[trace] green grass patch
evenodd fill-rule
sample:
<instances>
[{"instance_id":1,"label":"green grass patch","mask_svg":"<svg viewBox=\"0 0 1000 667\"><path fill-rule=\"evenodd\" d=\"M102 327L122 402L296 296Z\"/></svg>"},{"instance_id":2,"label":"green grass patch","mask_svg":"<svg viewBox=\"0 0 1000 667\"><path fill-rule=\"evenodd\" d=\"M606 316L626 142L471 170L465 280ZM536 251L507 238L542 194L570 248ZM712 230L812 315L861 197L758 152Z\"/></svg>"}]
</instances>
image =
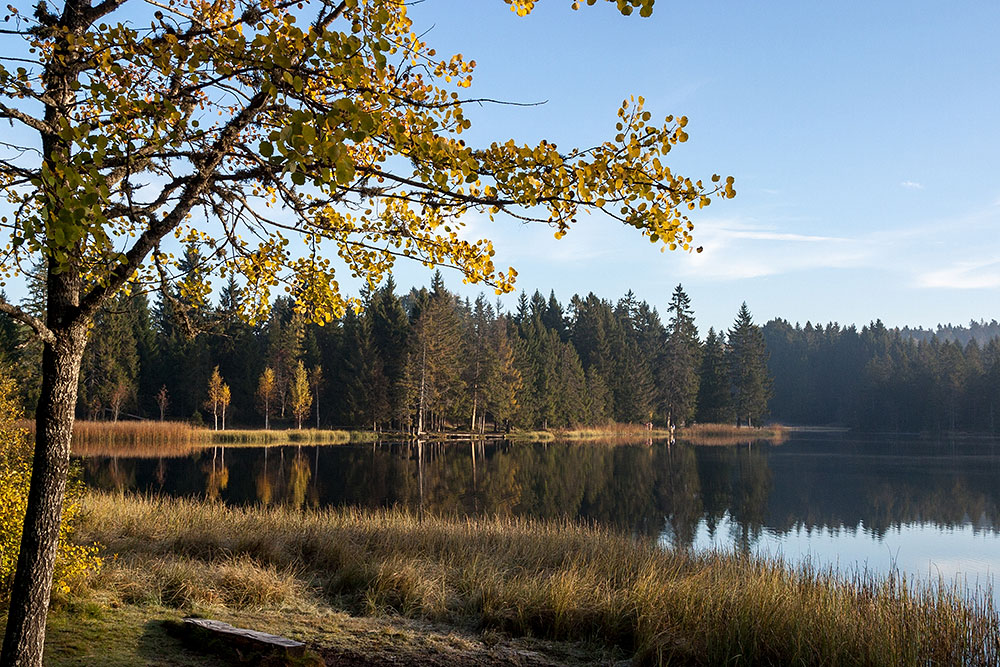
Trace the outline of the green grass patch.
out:
<instances>
[{"instance_id":1,"label":"green grass patch","mask_svg":"<svg viewBox=\"0 0 1000 667\"><path fill-rule=\"evenodd\" d=\"M73 666L130 667L139 664L160 667L223 667L231 664L207 653L190 649L167 631L165 622L178 620L182 616L177 610L129 607L111 608L92 604L56 608L48 618L44 659L45 665L53 667Z\"/></svg>"}]
</instances>

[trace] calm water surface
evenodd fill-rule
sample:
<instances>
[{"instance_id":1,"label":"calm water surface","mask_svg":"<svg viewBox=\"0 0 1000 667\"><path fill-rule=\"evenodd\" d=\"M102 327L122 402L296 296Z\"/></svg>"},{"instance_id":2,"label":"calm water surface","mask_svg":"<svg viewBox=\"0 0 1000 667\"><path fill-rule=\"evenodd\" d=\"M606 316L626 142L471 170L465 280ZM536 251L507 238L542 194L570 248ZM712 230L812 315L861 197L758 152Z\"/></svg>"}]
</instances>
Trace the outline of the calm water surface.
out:
<instances>
[{"instance_id":1,"label":"calm water surface","mask_svg":"<svg viewBox=\"0 0 1000 667\"><path fill-rule=\"evenodd\" d=\"M173 458L88 457L82 460L86 483L99 488L215 498L231 504L281 504L306 507L353 505L367 508L399 506L419 511L456 515L504 515L581 519L656 538L682 548L744 549L846 570L861 568L882 572L895 568L910 575L990 586L1000 564L1000 439L939 440L855 437L842 434L797 432L781 445L754 444L730 447L705 447L657 442L619 446L594 443L394 443L321 447L209 448Z\"/></svg>"}]
</instances>

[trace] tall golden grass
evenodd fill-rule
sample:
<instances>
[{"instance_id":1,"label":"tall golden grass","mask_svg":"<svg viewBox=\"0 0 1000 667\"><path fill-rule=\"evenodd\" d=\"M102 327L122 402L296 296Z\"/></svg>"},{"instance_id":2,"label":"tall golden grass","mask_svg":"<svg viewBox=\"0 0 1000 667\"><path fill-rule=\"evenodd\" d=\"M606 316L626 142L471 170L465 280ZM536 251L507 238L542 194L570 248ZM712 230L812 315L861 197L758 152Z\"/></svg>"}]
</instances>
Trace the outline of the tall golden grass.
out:
<instances>
[{"instance_id":1,"label":"tall golden grass","mask_svg":"<svg viewBox=\"0 0 1000 667\"><path fill-rule=\"evenodd\" d=\"M74 425L72 448L73 454L81 456L120 456L141 457L184 456L199 446L206 444L205 430L195 428L189 424L181 422L134 421L124 422L99 422L77 420Z\"/></svg>"},{"instance_id":2,"label":"tall golden grass","mask_svg":"<svg viewBox=\"0 0 1000 667\"><path fill-rule=\"evenodd\" d=\"M669 431L661 429L648 429L642 424L613 423L605 425L534 431L516 431L506 437L509 439L523 441L584 440L594 440L611 441L620 440L633 442L652 438L659 439L669 437Z\"/></svg>"},{"instance_id":3,"label":"tall golden grass","mask_svg":"<svg viewBox=\"0 0 1000 667\"><path fill-rule=\"evenodd\" d=\"M613 423L608 425L537 431L520 431L509 434L508 439L530 442L542 442L556 440L576 440L599 441L610 443L631 443L648 440L663 440L671 437L671 431L662 428L648 429L643 424L627 424ZM760 428L739 427L728 424L693 424L676 430L673 435L677 438L696 445L721 446L744 444L759 441L767 441L777 445L787 440L787 431L781 424Z\"/></svg>"},{"instance_id":4,"label":"tall golden grass","mask_svg":"<svg viewBox=\"0 0 1000 667\"><path fill-rule=\"evenodd\" d=\"M745 427L739 427L729 424L694 424L679 429L676 434L676 438L696 445L713 446L725 446L745 444L760 441L767 441L773 444L782 444L787 438L787 431L783 425L775 425L757 428Z\"/></svg>"},{"instance_id":5,"label":"tall golden grass","mask_svg":"<svg viewBox=\"0 0 1000 667\"><path fill-rule=\"evenodd\" d=\"M72 448L74 456L101 456L156 457L185 456L200 447L216 445L239 446L258 446L299 444L320 445L370 441L376 438L376 433L310 429L292 430L232 430L218 431L196 427L184 422L130 421L114 422L77 420L74 425ZM25 420L19 424L33 434L35 425L33 421Z\"/></svg>"},{"instance_id":6,"label":"tall golden grass","mask_svg":"<svg viewBox=\"0 0 1000 667\"><path fill-rule=\"evenodd\" d=\"M97 582L126 603L164 604L188 608L204 605L266 606L307 604L318 599L370 614L388 611L435 621L557 639L595 640L633 652L636 664L735 665L996 665L1000 660L1000 627L989 597L969 601L955 587L916 585L897 577L860 574L846 577L810 568L792 569L779 562L745 556L676 552L600 528L516 519L421 519L401 511L363 512L349 509L303 512L279 508L233 508L198 501L95 494L86 498L85 540L98 540L113 557Z\"/></svg>"},{"instance_id":7,"label":"tall golden grass","mask_svg":"<svg viewBox=\"0 0 1000 667\"><path fill-rule=\"evenodd\" d=\"M304 444L344 444L352 442L370 441L376 439L374 434L370 432L354 432L343 430L319 430L315 429L287 430L249 430L208 431L209 444L244 445L256 446L263 445Z\"/></svg>"}]
</instances>

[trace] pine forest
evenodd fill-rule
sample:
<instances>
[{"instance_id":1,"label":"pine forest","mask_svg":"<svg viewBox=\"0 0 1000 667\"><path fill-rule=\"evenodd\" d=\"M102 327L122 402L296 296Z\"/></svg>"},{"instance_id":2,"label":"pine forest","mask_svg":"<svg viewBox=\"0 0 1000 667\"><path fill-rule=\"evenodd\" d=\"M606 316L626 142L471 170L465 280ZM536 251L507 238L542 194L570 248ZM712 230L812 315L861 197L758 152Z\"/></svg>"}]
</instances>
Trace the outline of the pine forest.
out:
<instances>
[{"instance_id":1,"label":"pine forest","mask_svg":"<svg viewBox=\"0 0 1000 667\"><path fill-rule=\"evenodd\" d=\"M324 327L312 323L287 300L279 297L267 321L252 326L239 316L242 307L240 286L230 280L211 305L212 287L198 271L199 250L191 246L185 259L189 277L170 293L121 295L98 315L81 373L77 417L93 420L145 419L190 421L211 427L330 427L403 432L496 431L596 426L615 422L663 426L702 423L836 425L871 431L997 431L1000 412L1000 341L995 323L937 329L888 329L879 321L863 327L793 325L779 318L757 327L745 303L728 331L698 332L690 299L680 284L671 293L663 319L656 308L629 293L614 302L590 294L561 303L554 293L521 294L512 313L481 295L472 302L449 291L438 273L429 286L398 295L393 281L360 295L364 308ZM18 382L27 414L37 400L40 349L13 320L0 319L0 354ZM40 296L26 298L25 308L41 311Z\"/></svg>"}]
</instances>

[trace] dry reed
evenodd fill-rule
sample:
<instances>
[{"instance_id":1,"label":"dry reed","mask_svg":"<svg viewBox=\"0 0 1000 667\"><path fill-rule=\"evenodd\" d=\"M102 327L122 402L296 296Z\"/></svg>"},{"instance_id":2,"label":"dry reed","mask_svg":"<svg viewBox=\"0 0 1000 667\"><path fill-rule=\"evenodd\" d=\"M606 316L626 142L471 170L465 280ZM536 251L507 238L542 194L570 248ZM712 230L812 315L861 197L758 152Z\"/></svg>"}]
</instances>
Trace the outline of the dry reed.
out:
<instances>
[{"instance_id":1,"label":"dry reed","mask_svg":"<svg viewBox=\"0 0 1000 667\"><path fill-rule=\"evenodd\" d=\"M77 420L74 425L72 448L74 454L80 456L120 456L141 457L184 456L200 445L205 444L203 431L183 422L130 421L126 422L98 422Z\"/></svg>"},{"instance_id":2,"label":"dry reed","mask_svg":"<svg viewBox=\"0 0 1000 667\"><path fill-rule=\"evenodd\" d=\"M783 425L774 425L766 427L740 427L729 424L693 424L677 430L676 438L695 445L712 446L720 446L743 445L754 442L766 441L772 444L782 444L787 438L787 431Z\"/></svg>"},{"instance_id":3,"label":"dry reed","mask_svg":"<svg viewBox=\"0 0 1000 667\"><path fill-rule=\"evenodd\" d=\"M303 512L280 508L233 508L195 501L94 494L87 498L86 540L99 540L111 554L103 583L129 600L184 605L213 604L256 605L302 604L312 599L341 603L360 613L394 612L436 621L558 639L597 640L633 652L638 664L996 665L1000 659L1000 628L988 597L970 601L948 586L914 585L899 578L862 574L851 577L744 556L677 552L596 527L502 518L469 520L417 517L398 510L365 512L349 509Z\"/></svg>"},{"instance_id":4,"label":"dry reed","mask_svg":"<svg viewBox=\"0 0 1000 667\"><path fill-rule=\"evenodd\" d=\"M77 420L74 425L72 448L73 454L79 456L123 456L139 458L185 456L200 447L216 445L241 446L260 446L293 444L330 445L372 441L376 435L369 432L354 432L342 430L303 429L299 430L229 430L219 431L195 427L185 422L129 421L113 422ZM34 434L34 422L25 420L19 425Z\"/></svg>"},{"instance_id":5,"label":"dry reed","mask_svg":"<svg viewBox=\"0 0 1000 667\"><path fill-rule=\"evenodd\" d=\"M523 441L581 440L622 441L635 442L641 440L666 438L670 435L669 431L661 429L648 429L645 425L637 424L612 423L606 425L558 429L534 431L516 431L506 437L509 439Z\"/></svg>"}]
</instances>

